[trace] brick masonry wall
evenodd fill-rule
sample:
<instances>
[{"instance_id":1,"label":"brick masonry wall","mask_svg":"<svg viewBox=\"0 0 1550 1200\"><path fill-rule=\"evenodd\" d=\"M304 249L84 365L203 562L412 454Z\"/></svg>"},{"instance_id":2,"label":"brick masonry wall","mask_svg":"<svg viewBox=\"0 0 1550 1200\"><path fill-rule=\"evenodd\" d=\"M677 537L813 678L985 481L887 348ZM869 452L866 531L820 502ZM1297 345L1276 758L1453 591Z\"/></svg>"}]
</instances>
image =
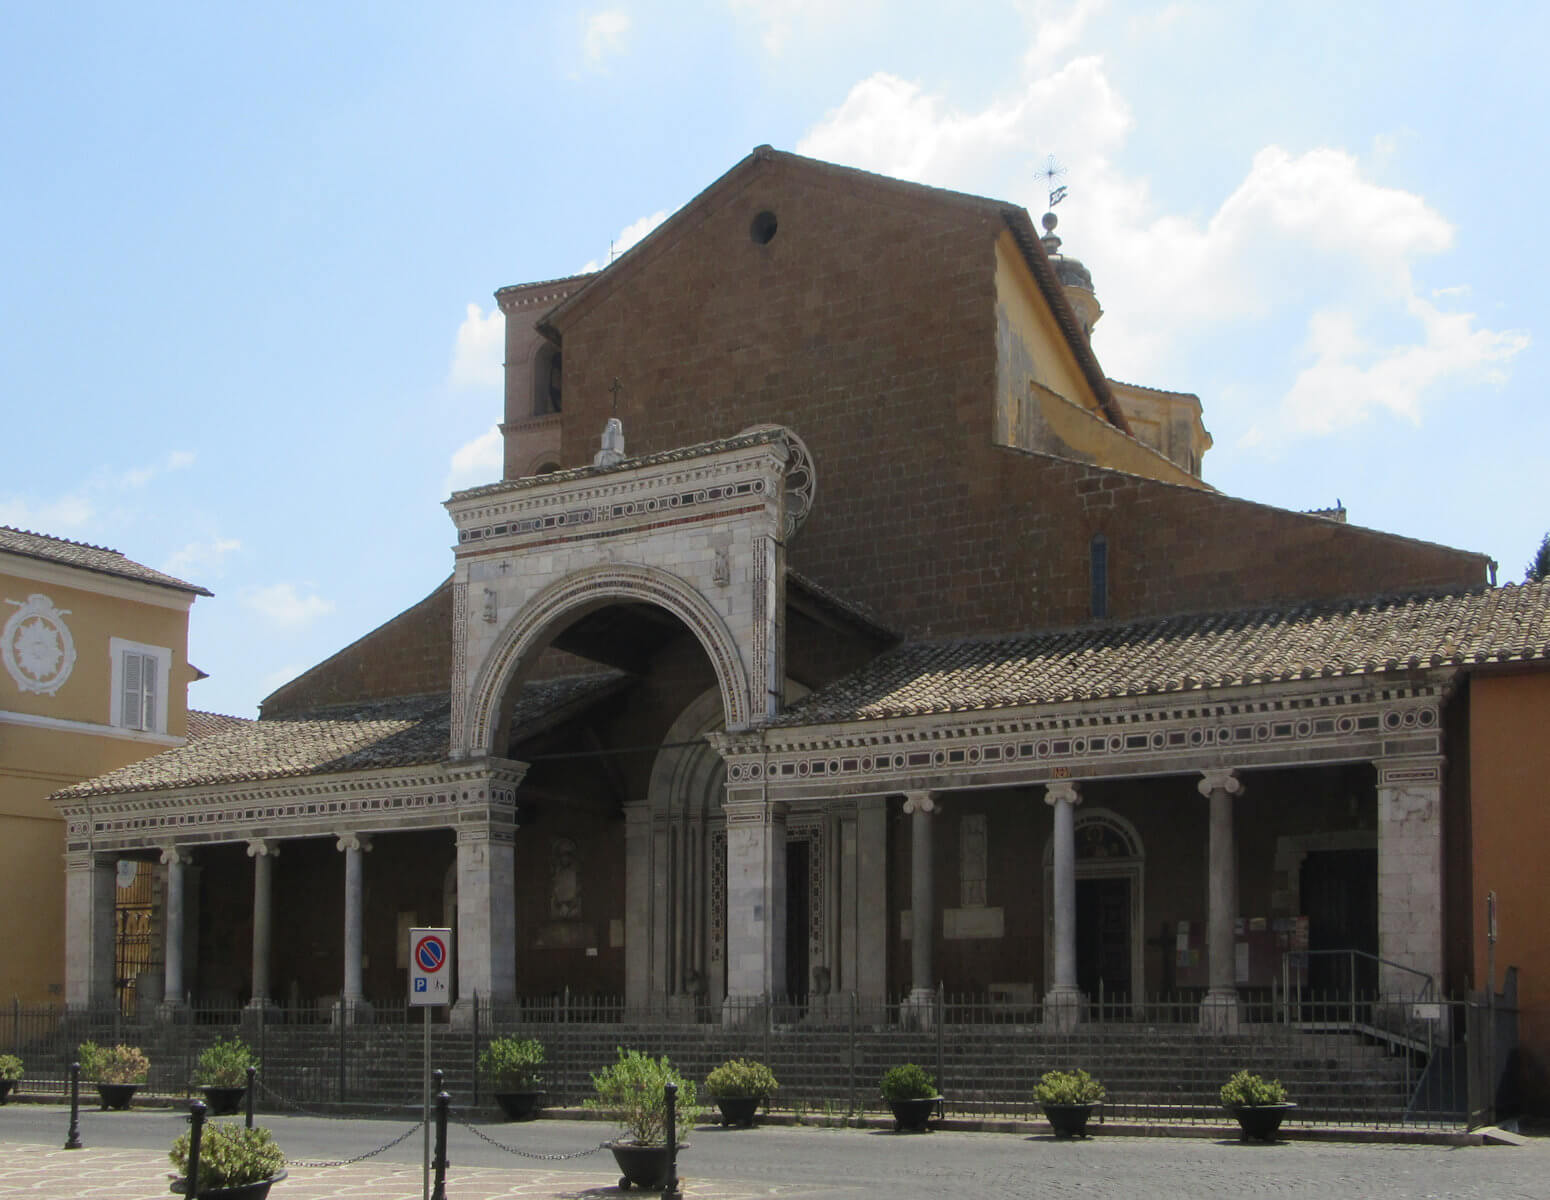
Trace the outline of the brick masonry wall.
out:
<instances>
[{"instance_id":1,"label":"brick masonry wall","mask_svg":"<svg viewBox=\"0 0 1550 1200\"><path fill-rule=\"evenodd\" d=\"M790 546L789 563L911 633L951 634L1060 625L1089 619L1088 541L1101 531L1110 541L1110 616L1121 618L1485 582L1484 557L992 444L995 367L994 241L1000 221L992 211L885 184L775 162L759 163L687 208L659 239L557 319L565 345L566 387L562 456L566 465L589 461L620 384L617 405L632 455L723 436L764 421L787 424L805 439L818 465L815 514ZM762 210L777 214L777 235L764 246L750 238L750 221Z\"/></svg>"}]
</instances>

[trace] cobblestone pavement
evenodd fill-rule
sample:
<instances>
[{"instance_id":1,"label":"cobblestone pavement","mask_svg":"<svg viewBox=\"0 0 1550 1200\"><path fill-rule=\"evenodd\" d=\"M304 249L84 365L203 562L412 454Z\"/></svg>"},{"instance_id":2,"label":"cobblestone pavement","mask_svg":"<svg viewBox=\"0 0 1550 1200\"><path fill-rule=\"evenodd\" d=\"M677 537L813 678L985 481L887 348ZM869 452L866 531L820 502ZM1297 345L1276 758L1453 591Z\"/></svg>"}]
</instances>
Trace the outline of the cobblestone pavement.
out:
<instances>
[{"instance_id":1,"label":"cobblestone pavement","mask_svg":"<svg viewBox=\"0 0 1550 1200\"><path fill-rule=\"evenodd\" d=\"M1283 1197L1327 1200L1550 1200L1550 1138L1536 1138L1519 1147L1453 1147L1301 1141L1265 1146L1239 1144L1235 1137L1099 1137L1061 1144L1046 1135L940 1132L915 1137L867 1130L768 1128L737 1132L702 1126L681 1161L686 1195L701 1200L851 1200L879 1195L895 1200L938 1200L943 1194L993 1198L1080 1197L1084 1200L1180 1200L1197 1197ZM68 1115L47 1105L0 1108L0 1198L149 1200L168 1197L166 1149L183 1121L172 1113L82 1114L84 1150L59 1149ZM449 1200L539 1197L552 1200L618 1196L616 1172L605 1150L558 1163L516 1158L455 1127L450 1134ZM332 1200L345 1197L410 1200L422 1195L419 1134L379 1157L343 1168L292 1167L273 1200ZM350 1157L386 1143L410 1126L405 1120L264 1117L283 1147L296 1159ZM610 1128L593 1123L546 1121L489 1128L501 1141L539 1153L577 1153L593 1149Z\"/></svg>"}]
</instances>

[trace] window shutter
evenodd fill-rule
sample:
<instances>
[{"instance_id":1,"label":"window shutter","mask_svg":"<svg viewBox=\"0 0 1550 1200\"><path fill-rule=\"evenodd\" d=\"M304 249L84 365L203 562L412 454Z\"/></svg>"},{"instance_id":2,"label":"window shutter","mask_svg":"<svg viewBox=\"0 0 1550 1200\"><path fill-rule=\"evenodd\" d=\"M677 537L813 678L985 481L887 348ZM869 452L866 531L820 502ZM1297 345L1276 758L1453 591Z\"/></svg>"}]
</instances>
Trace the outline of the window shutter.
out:
<instances>
[{"instance_id":1,"label":"window shutter","mask_svg":"<svg viewBox=\"0 0 1550 1200\"><path fill-rule=\"evenodd\" d=\"M125 651L123 655L123 686L121 702L121 722L124 727L138 729L143 727L142 682L142 656L136 653Z\"/></svg>"},{"instance_id":2,"label":"window shutter","mask_svg":"<svg viewBox=\"0 0 1550 1200\"><path fill-rule=\"evenodd\" d=\"M141 681L143 702L141 728L147 730L156 730L158 677L158 661L153 655L142 655Z\"/></svg>"}]
</instances>

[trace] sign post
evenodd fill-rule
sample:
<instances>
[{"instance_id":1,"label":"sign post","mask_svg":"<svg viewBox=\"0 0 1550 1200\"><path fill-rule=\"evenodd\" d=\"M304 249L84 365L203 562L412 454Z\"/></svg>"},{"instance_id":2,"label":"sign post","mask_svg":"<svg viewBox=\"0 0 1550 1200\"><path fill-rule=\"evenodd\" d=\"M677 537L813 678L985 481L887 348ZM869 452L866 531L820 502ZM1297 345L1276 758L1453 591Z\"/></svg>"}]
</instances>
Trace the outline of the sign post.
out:
<instances>
[{"instance_id":1,"label":"sign post","mask_svg":"<svg viewBox=\"0 0 1550 1200\"><path fill-rule=\"evenodd\" d=\"M409 930L409 1005L422 1007L424 1019L423 1080L424 1094L424 1121L422 1186L423 1200L430 1200L431 1067L430 1062L430 1008L449 1005L451 1001L452 951L452 931L448 928L418 927Z\"/></svg>"}]
</instances>

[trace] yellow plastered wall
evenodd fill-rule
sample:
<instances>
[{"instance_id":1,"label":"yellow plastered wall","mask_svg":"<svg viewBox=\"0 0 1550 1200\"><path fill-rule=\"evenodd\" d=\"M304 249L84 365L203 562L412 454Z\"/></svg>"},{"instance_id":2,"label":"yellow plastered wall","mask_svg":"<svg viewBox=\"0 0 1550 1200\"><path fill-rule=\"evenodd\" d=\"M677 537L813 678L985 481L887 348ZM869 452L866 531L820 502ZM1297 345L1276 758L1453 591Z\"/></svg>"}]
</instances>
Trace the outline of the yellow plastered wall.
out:
<instances>
[{"instance_id":1,"label":"yellow plastered wall","mask_svg":"<svg viewBox=\"0 0 1550 1200\"><path fill-rule=\"evenodd\" d=\"M1550 678L1550 669L1509 675L1472 677L1470 688L1470 786L1473 888L1474 986L1484 988L1487 974L1486 896L1493 889L1498 897L1497 988L1508 965L1518 967L1523 1084L1535 1111L1550 1112L1550 934L1546 925L1545 852L1550 843Z\"/></svg>"},{"instance_id":2,"label":"yellow plastered wall","mask_svg":"<svg viewBox=\"0 0 1550 1200\"><path fill-rule=\"evenodd\" d=\"M994 437L1001 444L1075 459L1153 479L1204 488L1202 481L1152 447L1114 427L1100 409L1099 402L1010 233L999 234L996 249L997 327L997 387Z\"/></svg>"},{"instance_id":3,"label":"yellow plastered wall","mask_svg":"<svg viewBox=\"0 0 1550 1200\"><path fill-rule=\"evenodd\" d=\"M46 797L58 789L103 774L169 748L187 736L187 685L194 676L186 658L190 594L67 568L39 568L0 556L0 624L33 594L42 594L59 611L75 645L76 660L66 681L53 694L24 691L8 671L0 669L0 910L9 922L5 955L0 956L0 1002L18 998L25 1005L62 1002L64 977L64 824ZM112 638L171 650L164 735L155 737L112 727Z\"/></svg>"}]
</instances>

